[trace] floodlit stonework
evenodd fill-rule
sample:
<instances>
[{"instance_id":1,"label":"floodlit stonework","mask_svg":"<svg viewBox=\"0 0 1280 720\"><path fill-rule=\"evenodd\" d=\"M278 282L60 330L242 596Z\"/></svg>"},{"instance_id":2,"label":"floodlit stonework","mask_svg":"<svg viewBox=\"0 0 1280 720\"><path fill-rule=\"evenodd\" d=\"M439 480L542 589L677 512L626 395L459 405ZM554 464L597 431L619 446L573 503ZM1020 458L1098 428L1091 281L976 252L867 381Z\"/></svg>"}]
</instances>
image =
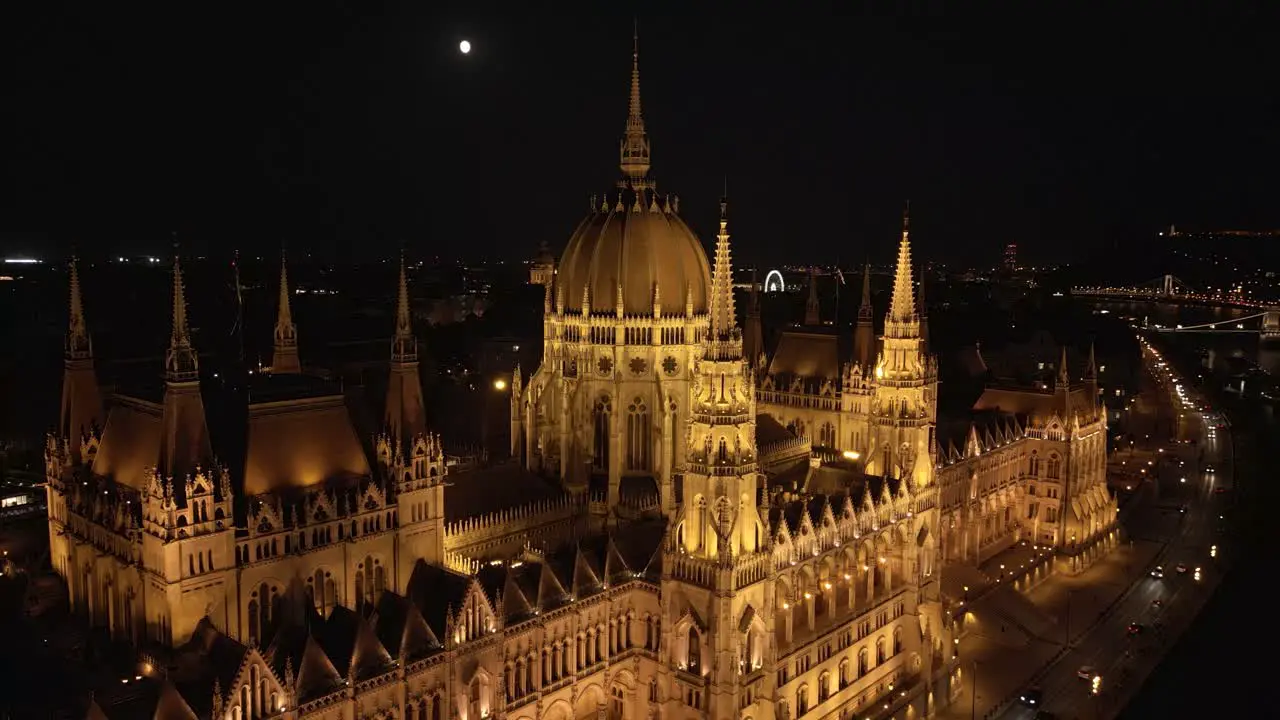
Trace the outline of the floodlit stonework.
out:
<instances>
[{"instance_id":1,"label":"floodlit stonework","mask_svg":"<svg viewBox=\"0 0 1280 720\"><path fill-rule=\"evenodd\" d=\"M46 449L51 555L78 612L140 650L138 670L93 696L92 718L399 718L411 720L530 720L854 717L923 716L950 695L954 640L939 588L944 559L969 560L1018 535L1084 543L1115 519L1102 479L1105 423L1088 388L1063 385L1052 395L984 395L1000 421L945 443L936 430L937 373L913 290L909 236L904 227L886 332L878 345L859 317L860 359L845 364L822 333L787 333L771 360L762 346L754 302L745 334L736 321L726 203L712 259L679 215L679 198L660 194L649 176L650 146L642 121L637 60L617 190L595 198L557 265L543 253L530 279L546 286L543 359L534 374L512 376L512 463L480 470L461 467L426 425L403 261L382 434L363 438L354 427L342 391L305 373L282 262L273 368L250 378L251 397L227 434L210 433L179 263L173 267L173 321L161 395L115 397L102 409L74 263L62 418Z\"/></svg>"}]
</instances>

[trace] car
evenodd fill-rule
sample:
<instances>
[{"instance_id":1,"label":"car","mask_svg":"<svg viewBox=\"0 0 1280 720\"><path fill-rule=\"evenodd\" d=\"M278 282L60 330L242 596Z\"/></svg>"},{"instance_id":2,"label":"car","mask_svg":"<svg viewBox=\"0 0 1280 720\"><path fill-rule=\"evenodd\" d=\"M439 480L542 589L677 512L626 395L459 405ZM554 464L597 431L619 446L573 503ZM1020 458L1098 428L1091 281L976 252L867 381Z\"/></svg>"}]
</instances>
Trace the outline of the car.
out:
<instances>
[{"instance_id":1,"label":"car","mask_svg":"<svg viewBox=\"0 0 1280 720\"><path fill-rule=\"evenodd\" d=\"M1157 598L1152 601L1151 605L1153 609L1158 609L1162 608L1163 604L1162 600Z\"/></svg>"},{"instance_id":2,"label":"car","mask_svg":"<svg viewBox=\"0 0 1280 720\"><path fill-rule=\"evenodd\" d=\"M1076 674L1079 679L1091 681L1096 675L1096 670L1093 666L1087 665L1079 667Z\"/></svg>"},{"instance_id":3,"label":"car","mask_svg":"<svg viewBox=\"0 0 1280 720\"><path fill-rule=\"evenodd\" d=\"M1162 566L1157 566L1151 570L1150 574L1152 578L1160 579L1164 577L1164 571Z\"/></svg>"},{"instance_id":4,"label":"car","mask_svg":"<svg viewBox=\"0 0 1280 720\"><path fill-rule=\"evenodd\" d=\"M1188 572L1188 567L1183 563L1178 563L1175 567L1176 572L1179 574L1184 574Z\"/></svg>"},{"instance_id":5,"label":"car","mask_svg":"<svg viewBox=\"0 0 1280 720\"><path fill-rule=\"evenodd\" d=\"M1043 698L1043 691L1038 687L1033 687L1028 689L1020 695L1019 700L1023 705L1033 708L1038 707L1042 704Z\"/></svg>"},{"instance_id":6,"label":"car","mask_svg":"<svg viewBox=\"0 0 1280 720\"><path fill-rule=\"evenodd\" d=\"M1127 625L1126 634L1130 637L1135 637L1142 634L1146 628L1142 624L1134 622Z\"/></svg>"},{"instance_id":7,"label":"car","mask_svg":"<svg viewBox=\"0 0 1280 720\"><path fill-rule=\"evenodd\" d=\"M1216 472L1214 467L1211 465L1206 467L1205 472L1210 474L1214 474Z\"/></svg>"}]
</instances>

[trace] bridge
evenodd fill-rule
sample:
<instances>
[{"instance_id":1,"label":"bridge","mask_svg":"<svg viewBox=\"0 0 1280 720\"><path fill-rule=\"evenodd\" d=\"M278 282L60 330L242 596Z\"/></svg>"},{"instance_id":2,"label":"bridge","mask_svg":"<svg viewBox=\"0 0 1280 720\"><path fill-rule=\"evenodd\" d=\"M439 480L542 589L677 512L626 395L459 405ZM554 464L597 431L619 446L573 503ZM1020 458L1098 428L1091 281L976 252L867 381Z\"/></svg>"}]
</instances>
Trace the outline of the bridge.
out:
<instances>
[{"instance_id":1,"label":"bridge","mask_svg":"<svg viewBox=\"0 0 1280 720\"><path fill-rule=\"evenodd\" d=\"M1250 300L1238 293L1197 291L1173 275L1167 274L1133 287L1115 286L1081 286L1072 288L1072 296L1106 299L1166 302L1185 302L1249 308L1262 311L1255 314L1226 321L1219 321L1190 326L1167 327L1154 325L1147 328L1159 332L1176 333L1185 332L1208 333L1257 333L1264 343L1280 343L1280 308L1272 304Z\"/></svg>"}]
</instances>

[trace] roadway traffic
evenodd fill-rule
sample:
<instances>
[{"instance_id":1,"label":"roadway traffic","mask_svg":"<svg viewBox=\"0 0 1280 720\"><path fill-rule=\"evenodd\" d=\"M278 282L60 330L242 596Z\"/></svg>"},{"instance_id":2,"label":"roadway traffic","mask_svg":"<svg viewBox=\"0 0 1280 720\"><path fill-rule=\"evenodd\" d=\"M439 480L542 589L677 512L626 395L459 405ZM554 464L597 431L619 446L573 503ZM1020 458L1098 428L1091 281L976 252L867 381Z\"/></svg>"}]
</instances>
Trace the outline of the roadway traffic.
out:
<instances>
[{"instance_id":1,"label":"roadway traffic","mask_svg":"<svg viewBox=\"0 0 1280 720\"><path fill-rule=\"evenodd\" d=\"M1154 348L1144 344L1144 358L1162 386L1169 390L1174 410L1182 414L1180 435L1163 453L1157 476L1154 502L1149 502L1144 520L1130 529L1149 538L1168 538L1168 543L1149 569L1094 626L1068 640L1068 650L1021 694L1021 701L1003 714L1008 718L1067 718L1114 715L1172 644L1172 639L1189 623L1219 578L1219 563L1229 548L1223 548L1220 531L1228 513L1229 486L1234 468L1229 431L1225 422L1175 376Z\"/></svg>"}]
</instances>

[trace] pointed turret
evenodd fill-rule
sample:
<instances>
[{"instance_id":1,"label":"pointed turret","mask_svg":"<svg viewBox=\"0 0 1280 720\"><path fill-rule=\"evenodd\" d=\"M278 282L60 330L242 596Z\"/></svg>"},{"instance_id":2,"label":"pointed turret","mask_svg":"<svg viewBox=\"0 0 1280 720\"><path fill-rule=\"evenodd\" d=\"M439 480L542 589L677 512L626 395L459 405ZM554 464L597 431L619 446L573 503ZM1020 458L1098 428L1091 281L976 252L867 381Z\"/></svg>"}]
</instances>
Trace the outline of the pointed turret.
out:
<instances>
[{"instance_id":1,"label":"pointed turret","mask_svg":"<svg viewBox=\"0 0 1280 720\"><path fill-rule=\"evenodd\" d=\"M1098 368L1096 362L1094 345L1091 341L1090 345L1087 363L1083 379L1085 388L1089 395L1095 411L1099 402L1098 375Z\"/></svg>"},{"instance_id":2,"label":"pointed turret","mask_svg":"<svg viewBox=\"0 0 1280 720\"><path fill-rule=\"evenodd\" d=\"M641 106L640 81L638 62L638 29L633 34L633 57L628 117L620 147L620 167L624 176L623 183L632 186L643 185L650 167L650 144L644 125Z\"/></svg>"},{"instance_id":3,"label":"pointed turret","mask_svg":"<svg viewBox=\"0 0 1280 720\"><path fill-rule=\"evenodd\" d=\"M876 355L876 339L874 331L873 308L871 300L870 269L870 263L864 265L864 275L862 289L862 297L855 328L854 347L855 359L864 374L871 371Z\"/></svg>"},{"instance_id":4,"label":"pointed turret","mask_svg":"<svg viewBox=\"0 0 1280 720\"><path fill-rule=\"evenodd\" d=\"M410 448L413 440L426 432L425 410L419 376L417 344L412 328L405 260L402 252L399 266L395 332L392 343L392 353L384 419L387 431L400 448Z\"/></svg>"},{"instance_id":5,"label":"pointed turret","mask_svg":"<svg viewBox=\"0 0 1280 720\"><path fill-rule=\"evenodd\" d=\"M166 354L165 369L166 386L163 403L164 438L158 465L159 473L168 478L183 478L201 466L211 466L213 458L199 382L198 356L191 343L183 278L179 258L175 252L173 272L173 324L169 349Z\"/></svg>"},{"instance_id":6,"label":"pointed turret","mask_svg":"<svg viewBox=\"0 0 1280 720\"><path fill-rule=\"evenodd\" d=\"M893 290L888 319L893 323L914 325L918 323L912 281L912 266L910 245L909 204L903 215L902 231L895 270Z\"/></svg>"},{"instance_id":7,"label":"pointed turret","mask_svg":"<svg viewBox=\"0 0 1280 720\"><path fill-rule=\"evenodd\" d=\"M101 397L93 364L92 344L84 313L76 259L72 258L69 271L69 323L67 332L61 407L58 434L67 441L74 462L80 462L82 441L85 435L101 425L102 415Z\"/></svg>"},{"instance_id":8,"label":"pointed turret","mask_svg":"<svg viewBox=\"0 0 1280 720\"><path fill-rule=\"evenodd\" d=\"M1070 379L1068 369L1067 349L1065 345L1061 349L1061 355L1057 370L1056 384L1061 388L1069 388L1070 384Z\"/></svg>"},{"instance_id":9,"label":"pointed turret","mask_svg":"<svg viewBox=\"0 0 1280 720\"><path fill-rule=\"evenodd\" d=\"M288 281L285 255L282 251L280 269L278 308L277 320L274 331L274 346L271 372L278 374L296 374L301 372L297 341L296 327L292 320L290 302L290 291Z\"/></svg>"},{"instance_id":10,"label":"pointed turret","mask_svg":"<svg viewBox=\"0 0 1280 720\"><path fill-rule=\"evenodd\" d=\"M873 320L873 309L871 297L870 265L869 262L864 265L864 274L860 304L858 314L858 319L859 323L865 321L869 323Z\"/></svg>"},{"instance_id":11,"label":"pointed turret","mask_svg":"<svg viewBox=\"0 0 1280 720\"><path fill-rule=\"evenodd\" d=\"M198 358L191 344L187 316L184 286L179 258L175 253L173 270L172 321L171 339L165 362L165 372L166 380L171 383L194 382L198 377Z\"/></svg>"},{"instance_id":12,"label":"pointed turret","mask_svg":"<svg viewBox=\"0 0 1280 720\"><path fill-rule=\"evenodd\" d=\"M73 257L70 266L70 280L69 325L67 337L66 353L68 358L92 358L92 344L84 314L77 264L77 259Z\"/></svg>"},{"instance_id":13,"label":"pointed turret","mask_svg":"<svg viewBox=\"0 0 1280 720\"><path fill-rule=\"evenodd\" d=\"M730 237L727 227L727 198L721 198L719 228L714 259L710 304L710 327L711 337L716 340L727 339L736 327L736 312L733 291L730 244Z\"/></svg>"},{"instance_id":14,"label":"pointed turret","mask_svg":"<svg viewBox=\"0 0 1280 720\"><path fill-rule=\"evenodd\" d=\"M417 344L412 329L412 319L407 282L405 260L402 252L399 269L395 331L392 351L393 361L410 362L417 360Z\"/></svg>"},{"instance_id":15,"label":"pointed turret","mask_svg":"<svg viewBox=\"0 0 1280 720\"><path fill-rule=\"evenodd\" d=\"M811 267L809 274L809 284L804 323L807 326L816 326L820 324L820 306L817 293L816 271Z\"/></svg>"}]
</instances>

